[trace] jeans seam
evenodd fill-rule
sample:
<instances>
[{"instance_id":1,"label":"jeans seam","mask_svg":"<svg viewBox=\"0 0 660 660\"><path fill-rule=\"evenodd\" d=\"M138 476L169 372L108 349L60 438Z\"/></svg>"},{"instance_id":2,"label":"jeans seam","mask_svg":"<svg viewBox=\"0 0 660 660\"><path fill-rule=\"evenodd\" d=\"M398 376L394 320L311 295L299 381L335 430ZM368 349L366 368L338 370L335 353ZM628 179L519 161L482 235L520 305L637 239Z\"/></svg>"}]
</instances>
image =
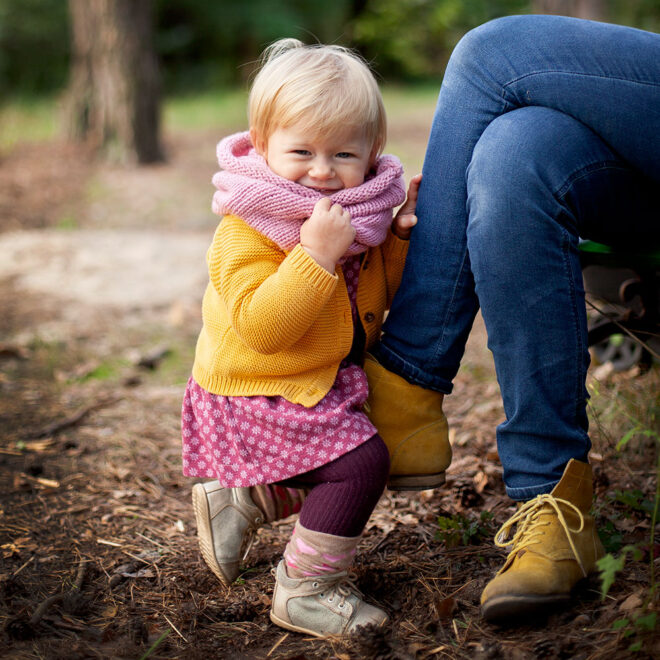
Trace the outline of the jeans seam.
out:
<instances>
[{"instance_id":1,"label":"jeans seam","mask_svg":"<svg viewBox=\"0 0 660 660\"><path fill-rule=\"evenodd\" d=\"M503 91L512 85L524 79L540 75L551 74L556 74L594 78L645 85L653 87L660 87L660 84L652 80L647 81L641 80L636 80L619 76L588 73L575 71L553 70L541 70L543 71L529 72L511 80L503 85Z\"/></svg>"},{"instance_id":2,"label":"jeans seam","mask_svg":"<svg viewBox=\"0 0 660 660\"><path fill-rule=\"evenodd\" d=\"M442 325L443 330L439 340L436 345L436 349L433 353L433 359L434 363L441 352L440 348L444 342L448 325L448 320L451 316L455 307L456 293L458 289L458 284L464 272L466 263L466 259L468 255L467 245L466 245L458 275L454 283L449 304Z\"/></svg>"},{"instance_id":3,"label":"jeans seam","mask_svg":"<svg viewBox=\"0 0 660 660\"><path fill-rule=\"evenodd\" d=\"M558 480L551 481L532 486L516 487L510 487L506 486L506 491L508 496L515 501L523 501L532 499L538 495L550 492L552 491L558 482Z\"/></svg>"},{"instance_id":4,"label":"jeans seam","mask_svg":"<svg viewBox=\"0 0 660 660\"><path fill-rule=\"evenodd\" d=\"M609 161L602 161L595 163L593 163L576 171L570 175L558 189L553 193L555 197L559 199L563 198L571 186L576 182L590 174L601 170L616 169L624 170L627 168L619 162L614 160Z\"/></svg>"},{"instance_id":5,"label":"jeans seam","mask_svg":"<svg viewBox=\"0 0 660 660\"><path fill-rule=\"evenodd\" d=\"M575 425L579 426L579 411L581 396L581 385L586 375L582 366L582 361L581 357L584 351L589 349L584 344L580 330L579 320L579 312L576 306L576 290L568 254L571 248L569 231L562 227L563 238L562 243L562 252L565 270L568 280L571 297L571 305L576 337L576 371L577 379L575 383L573 417ZM584 167L570 175L554 194L556 199L561 202L572 185L581 179L597 171L609 169L626 169L620 162L612 160L596 162ZM562 225L555 219L560 226Z\"/></svg>"},{"instance_id":6,"label":"jeans seam","mask_svg":"<svg viewBox=\"0 0 660 660\"><path fill-rule=\"evenodd\" d=\"M562 255L564 263L564 269L568 282L570 295L571 299L570 303L575 334L576 339L575 344L575 356L574 354L576 368L574 385L573 404L573 422L578 427L578 417L580 385L582 376L581 359L582 352L585 348L582 344L581 336L578 318L579 314L576 303L576 291L569 257L570 245L570 236L568 232L562 228Z\"/></svg>"}]
</instances>

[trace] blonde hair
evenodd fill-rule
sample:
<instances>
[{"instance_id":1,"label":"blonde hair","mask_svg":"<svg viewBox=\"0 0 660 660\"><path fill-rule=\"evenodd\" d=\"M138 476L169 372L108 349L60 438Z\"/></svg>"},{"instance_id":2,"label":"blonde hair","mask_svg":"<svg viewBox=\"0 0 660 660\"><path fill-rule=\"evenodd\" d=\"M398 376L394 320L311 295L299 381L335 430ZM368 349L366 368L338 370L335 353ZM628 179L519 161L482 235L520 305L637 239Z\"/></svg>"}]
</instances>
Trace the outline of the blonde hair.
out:
<instances>
[{"instance_id":1,"label":"blonde hair","mask_svg":"<svg viewBox=\"0 0 660 660\"><path fill-rule=\"evenodd\" d=\"M381 153L385 145L387 128L384 106L378 85L366 62L357 54L343 47L332 45L306 45L295 39L282 39L269 46L261 56L261 67L252 84L248 105L249 125L261 139L267 140L275 129L299 125L313 137L347 127L364 128L366 138L371 144L374 157Z\"/></svg>"}]
</instances>

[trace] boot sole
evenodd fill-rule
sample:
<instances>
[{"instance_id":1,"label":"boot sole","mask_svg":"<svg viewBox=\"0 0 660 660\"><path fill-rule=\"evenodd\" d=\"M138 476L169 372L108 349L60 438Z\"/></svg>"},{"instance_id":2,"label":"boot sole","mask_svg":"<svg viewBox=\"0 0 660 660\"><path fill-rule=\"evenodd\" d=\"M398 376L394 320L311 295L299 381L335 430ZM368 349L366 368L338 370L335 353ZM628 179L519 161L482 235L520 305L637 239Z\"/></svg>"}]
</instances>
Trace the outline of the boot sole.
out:
<instances>
[{"instance_id":1,"label":"boot sole","mask_svg":"<svg viewBox=\"0 0 660 660\"><path fill-rule=\"evenodd\" d=\"M569 594L555 594L546 596L534 595L510 595L493 598L483 605L481 609L482 617L487 621L492 622L516 624L521 619L528 619L549 613L554 609L567 605L571 599Z\"/></svg>"},{"instance_id":2,"label":"boot sole","mask_svg":"<svg viewBox=\"0 0 660 660\"><path fill-rule=\"evenodd\" d=\"M213 544L211 525L211 520L206 493L202 484L197 484L193 486L192 493L193 507L195 514L197 526L197 534L200 551L204 560L208 567L219 580L227 587L231 586L231 581L223 573L216 559Z\"/></svg>"},{"instance_id":3,"label":"boot sole","mask_svg":"<svg viewBox=\"0 0 660 660\"><path fill-rule=\"evenodd\" d=\"M390 475L387 485L387 488L392 491L421 491L435 488L444 484L446 479L444 471L439 473L415 475Z\"/></svg>"}]
</instances>

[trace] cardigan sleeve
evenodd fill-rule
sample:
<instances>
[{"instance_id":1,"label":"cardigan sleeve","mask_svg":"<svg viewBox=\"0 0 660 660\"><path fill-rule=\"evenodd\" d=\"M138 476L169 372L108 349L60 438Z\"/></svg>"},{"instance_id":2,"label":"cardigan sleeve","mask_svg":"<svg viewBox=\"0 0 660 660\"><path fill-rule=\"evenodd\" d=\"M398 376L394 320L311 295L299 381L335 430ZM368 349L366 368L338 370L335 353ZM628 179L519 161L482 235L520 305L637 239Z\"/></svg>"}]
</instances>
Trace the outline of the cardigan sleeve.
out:
<instances>
[{"instance_id":1,"label":"cardigan sleeve","mask_svg":"<svg viewBox=\"0 0 660 660\"><path fill-rule=\"evenodd\" d=\"M262 354L273 354L292 346L308 331L335 290L338 280L337 275L329 273L323 268L298 245L287 255L275 244L235 216L226 216L219 225L207 257L211 282L227 310L232 327L241 340L250 348Z\"/></svg>"},{"instance_id":2,"label":"cardigan sleeve","mask_svg":"<svg viewBox=\"0 0 660 660\"><path fill-rule=\"evenodd\" d=\"M386 306L389 310L393 298L400 284L409 244L409 241L401 239L390 230L387 238L381 247L384 261L387 291L387 301Z\"/></svg>"}]
</instances>

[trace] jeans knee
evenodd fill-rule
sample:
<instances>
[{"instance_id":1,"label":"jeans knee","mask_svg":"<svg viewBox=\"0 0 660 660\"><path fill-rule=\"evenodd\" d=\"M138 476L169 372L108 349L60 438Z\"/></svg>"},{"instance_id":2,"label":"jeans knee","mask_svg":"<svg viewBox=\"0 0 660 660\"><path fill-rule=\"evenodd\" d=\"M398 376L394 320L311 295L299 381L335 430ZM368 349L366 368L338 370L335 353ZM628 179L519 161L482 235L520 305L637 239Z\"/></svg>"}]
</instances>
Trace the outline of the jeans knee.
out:
<instances>
[{"instance_id":1,"label":"jeans knee","mask_svg":"<svg viewBox=\"0 0 660 660\"><path fill-rule=\"evenodd\" d=\"M567 150L561 148L562 141L582 139L581 128L574 130L580 123L560 112L540 107L528 107L515 110L497 118L488 126L475 146L466 176L467 187L468 243L475 251L486 245L495 253L495 246L523 244L527 238L542 234L549 224L553 224L564 208L556 193L574 170L575 164L571 158L565 158Z\"/></svg>"},{"instance_id":2,"label":"jeans knee","mask_svg":"<svg viewBox=\"0 0 660 660\"><path fill-rule=\"evenodd\" d=\"M460 40L452 52L447 69L464 66L471 68L478 67L480 62L487 65L491 59L494 52L501 52L509 49L512 43L516 43L520 24L535 18L534 16L508 16L494 19L468 31Z\"/></svg>"},{"instance_id":3,"label":"jeans knee","mask_svg":"<svg viewBox=\"0 0 660 660\"><path fill-rule=\"evenodd\" d=\"M579 164L581 159L571 151L581 152L575 145L590 140L590 131L576 120L558 111L542 107L530 106L512 111L495 119L486 129L475 146L466 175L468 194L468 209L471 214L477 211L480 203L487 203L491 208L499 203L509 206L514 198L517 206L532 198L552 198Z\"/></svg>"}]
</instances>

